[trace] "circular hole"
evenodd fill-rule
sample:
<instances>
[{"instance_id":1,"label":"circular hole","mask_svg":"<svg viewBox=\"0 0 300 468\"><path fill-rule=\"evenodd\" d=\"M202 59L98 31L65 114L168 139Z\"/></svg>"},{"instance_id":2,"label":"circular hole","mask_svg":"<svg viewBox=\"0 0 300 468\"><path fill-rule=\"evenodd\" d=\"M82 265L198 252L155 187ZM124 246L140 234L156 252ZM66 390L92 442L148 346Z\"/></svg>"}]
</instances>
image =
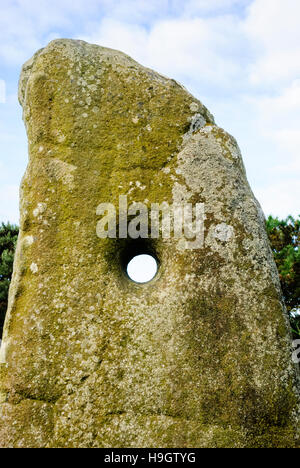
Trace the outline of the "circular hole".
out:
<instances>
[{"instance_id":1,"label":"circular hole","mask_svg":"<svg viewBox=\"0 0 300 468\"><path fill-rule=\"evenodd\" d=\"M137 283L146 283L152 280L156 276L158 269L158 264L156 259L151 255L145 254L137 255L132 258L129 262L127 266L127 274L131 280Z\"/></svg>"}]
</instances>

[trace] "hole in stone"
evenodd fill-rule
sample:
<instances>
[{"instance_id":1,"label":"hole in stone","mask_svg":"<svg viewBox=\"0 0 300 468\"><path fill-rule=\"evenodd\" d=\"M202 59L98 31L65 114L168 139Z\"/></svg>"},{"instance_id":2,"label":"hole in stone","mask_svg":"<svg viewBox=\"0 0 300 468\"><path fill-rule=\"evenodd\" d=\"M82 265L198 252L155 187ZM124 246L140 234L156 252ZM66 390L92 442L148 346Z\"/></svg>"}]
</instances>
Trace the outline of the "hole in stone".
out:
<instances>
[{"instance_id":1,"label":"hole in stone","mask_svg":"<svg viewBox=\"0 0 300 468\"><path fill-rule=\"evenodd\" d=\"M158 263L154 256L147 254L141 254L133 257L129 262L126 269L128 275L131 280L137 283L146 283L152 280L156 276L158 269Z\"/></svg>"},{"instance_id":2,"label":"hole in stone","mask_svg":"<svg viewBox=\"0 0 300 468\"><path fill-rule=\"evenodd\" d=\"M136 283L141 284L150 282L156 275L160 267L160 263L155 241L151 239L140 239L125 239L119 246L119 253L120 265L127 278Z\"/></svg>"}]
</instances>

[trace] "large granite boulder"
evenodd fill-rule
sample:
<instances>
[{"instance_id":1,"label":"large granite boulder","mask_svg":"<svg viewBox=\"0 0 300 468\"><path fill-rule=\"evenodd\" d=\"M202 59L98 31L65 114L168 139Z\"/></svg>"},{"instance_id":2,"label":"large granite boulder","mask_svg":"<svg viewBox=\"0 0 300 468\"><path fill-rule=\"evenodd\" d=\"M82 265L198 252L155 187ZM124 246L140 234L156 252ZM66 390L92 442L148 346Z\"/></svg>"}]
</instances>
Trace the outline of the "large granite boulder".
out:
<instances>
[{"instance_id":1,"label":"large granite boulder","mask_svg":"<svg viewBox=\"0 0 300 468\"><path fill-rule=\"evenodd\" d=\"M291 358L291 337L277 273L265 230L263 213L248 184L241 155L235 139L217 126L208 110L178 83L140 65L121 52L73 40L55 40L24 65L20 81L20 96L29 142L29 164L21 186L21 224L0 358L0 447L299 447L299 376ZM185 237L131 238L99 238L96 230L99 219L99 203L111 203L119 209L119 197L127 195L129 203L164 203L178 207L182 203L201 204L205 211L204 236L197 248L187 248ZM126 263L138 253L150 253L158 259L159 273L150 283L136 284L126 276Z\"/></svg>"}]
</instances>

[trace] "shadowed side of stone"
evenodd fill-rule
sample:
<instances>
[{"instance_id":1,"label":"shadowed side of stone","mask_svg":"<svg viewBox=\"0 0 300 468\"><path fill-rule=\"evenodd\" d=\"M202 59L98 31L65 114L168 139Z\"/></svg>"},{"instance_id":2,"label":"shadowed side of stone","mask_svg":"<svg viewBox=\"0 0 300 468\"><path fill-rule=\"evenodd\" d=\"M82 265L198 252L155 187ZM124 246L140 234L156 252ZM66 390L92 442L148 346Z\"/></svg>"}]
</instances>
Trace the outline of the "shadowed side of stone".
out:
<instances>
[{"instance_id":1,"label":"shadowed side of stone","mask_svg":"<svg viewBox=\"0 0 300 468\"><path fill-rule=\"evenodd\" d=\"M21 224L0 358L0 447L299 447L299 377L291 359L291 338L277 274L264 226L264 216L248 184L237 141L216 125L209 111L178 83L140 65L123 53L78 41L58 40L52 42L24 65L20 81L20 97L29 141L29 163L21 186ZM127 195L129 202L180 204L184 202L205 204L205 243L201 249L185 250L185 239L146 239L142 243L129 239L99 239L96 234L98 204L110 202L118 207L119 195ZM144 285L134 284L124 273L123 257L140 248L156 254L160 265L158 277Z\"/></svg>"}]
</instances>

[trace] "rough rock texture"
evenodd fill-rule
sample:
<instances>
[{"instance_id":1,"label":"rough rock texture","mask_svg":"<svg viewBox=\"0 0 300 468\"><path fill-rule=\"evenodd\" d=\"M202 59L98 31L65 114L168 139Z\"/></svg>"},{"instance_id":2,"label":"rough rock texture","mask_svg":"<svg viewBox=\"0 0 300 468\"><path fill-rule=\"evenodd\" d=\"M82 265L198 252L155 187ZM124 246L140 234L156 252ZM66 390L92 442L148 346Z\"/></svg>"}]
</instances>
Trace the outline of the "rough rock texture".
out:
<instances>
[{"instance_id":1,"label":"rough rock texture","mask_svg":"<svg viewBox=\"0 0 300 468\"><path fill-rule=\"evenodd\" d=\"M202 104L177 83L141 66L123 53L78 41L56 40L39 52L24 66L20 81L20 97L29 140L29 163L21 188L21 226L0 360L0 447L299 447L299 380L291 359L290 332L282 300L278 277L265 231L263 214L249 187L239 149L235 140L215 124L212 116ZM129 201L168 202L188 201L205 203L205 247L198 250L182 250L182 240L171 238L138 242L127 240L99 239L96 235L96 207L102 202L118 203L118 196L126 194ZM155 252L160 262L159 275L149 284L137 285L124 275L122 257L139 249Z\"/></svg>"}]
</instances>

